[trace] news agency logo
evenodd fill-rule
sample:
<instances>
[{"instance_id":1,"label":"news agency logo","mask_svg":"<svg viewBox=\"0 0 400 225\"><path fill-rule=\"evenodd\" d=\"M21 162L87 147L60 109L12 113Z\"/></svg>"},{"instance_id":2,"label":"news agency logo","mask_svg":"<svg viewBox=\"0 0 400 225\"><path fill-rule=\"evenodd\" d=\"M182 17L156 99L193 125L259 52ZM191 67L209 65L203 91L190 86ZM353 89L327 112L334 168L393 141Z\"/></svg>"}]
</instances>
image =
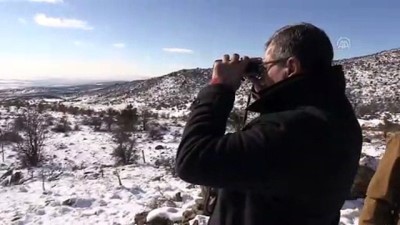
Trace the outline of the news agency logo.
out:
<instances>
[{"instance_id":1,"label":"news agency logo","mask_svg":"<svg viewBox=\"0 0 400 225\"><path fill-rule=\"evenodd\" d=\"M345 37L340 37L337 41L336 45L338 49L342 49L341 50L345 49L349 49L351 46L351 42L349 38Z\"/></svg>"}]
</instances>

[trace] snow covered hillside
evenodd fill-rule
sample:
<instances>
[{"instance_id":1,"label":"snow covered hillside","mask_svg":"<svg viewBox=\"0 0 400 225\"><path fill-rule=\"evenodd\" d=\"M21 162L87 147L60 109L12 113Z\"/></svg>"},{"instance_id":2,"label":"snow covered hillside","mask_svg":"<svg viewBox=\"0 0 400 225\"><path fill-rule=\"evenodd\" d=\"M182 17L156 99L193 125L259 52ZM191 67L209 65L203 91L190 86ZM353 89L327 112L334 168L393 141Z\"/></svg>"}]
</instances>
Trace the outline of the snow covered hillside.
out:
<instances>
[{"instance_id":1,"label":"snow covered hillside","mask_svg":"<svg viewBox=\"0 0 400 225\"><path fill-rule=\"evenodd\" d=\"M0 224L42 224L46 225L67 224L134 224L136 214L165 206L170 211L178 210L178 219L182 219L182 212L196 204L196 199L199 199L199 189L176 178L172 172L172 160L174 156L183 123L172 119L159 119L155 122L149 121L149 126L167 127L160 136L150 132L136 131L135 153L138 157L135 164L116 166L116 159L112 154L117 144L113 140L112 133L104 130L102 126L96 132L92 125L84 125L85 116L79 115L75 116L56 112L47 112L46 123L53 124L47 128L48 132L43 150L44 160L40 167L31 169L24 169L19 167L18 153L15 149L16 144L7 143L4 147L4 160L0 165L0 177L11 168L15 168L13 174L20 173L22 177L19 185L9 184L11 176L6 179L0 179ZM0 123L2 130L13 130L14 121L22 111L18 111L14 106L8 112L2 107ZM67 122L71 130L55 132L54 128L63 117ZM121 179L120 185L117 174Z\"/></svg>"},{"instance_id":2,"label":"snow covered hillside","mask_svg":"<svg viewBox=\"0 0 400 225\"><path fill-rule=\"evenodd\" d=\"M150 108L167 109L186 109L200 88L207 84L211 76L211 69L198 69L182 70L163 76L140 81L135 81L117 85L78 95L73 101L94 105L114 105L130 103L135 104L147 104ZM390 111L400 112L400 104L396 104L400 101L400 49L395 49L366 56L341 60L334 63L337 64L342 64L345 71L347 82L347 93L360 115L371 114L378 112ZM236 108L242 109L245 105L249 88L249 84L241 86L237 94Z\"/></svg>"},{"instance_id":3,"label":"snow covered hillside","mask_svg":"<svg viewBox=\"0 0 400 225\"><path fill-rule=\"evenodd\" d=\"M160 77L130 82L56 88L45 87L7 90L0 90L0 225L37 225L65 225L86 224L123 225L144 224L144 220L153 221L147 224L191 224L206 225L207 217L199 215L202 211L202 197L200 187L186 183L176 177L173 170L174 159L190 104L201 88L209 82L211 69L182 70ZM376 168L385 150L384 130L400 130L400 79L400 48L367 56L337 61L344 66L348 85L347 92L360 116L359 121L363 128L364 139L362 156L360 163L368 176L361 175L356 178L363 185L354 187L355 191L344 204L341 213L341 225L356 225L363 202L363 192L370 176ZM35 123L30 123L43 139L40 150L43 156L38 167L22 167L21 158L31 147L24 145L29 138L27 130L29 118L37 119ZM240 88L236 98L235 111L229 121L228 132L235 129L235 113L240 113L246 104L249 83ZM40 114L34 114L32 109L37 109Z\"/></svg>"}]
</instances>

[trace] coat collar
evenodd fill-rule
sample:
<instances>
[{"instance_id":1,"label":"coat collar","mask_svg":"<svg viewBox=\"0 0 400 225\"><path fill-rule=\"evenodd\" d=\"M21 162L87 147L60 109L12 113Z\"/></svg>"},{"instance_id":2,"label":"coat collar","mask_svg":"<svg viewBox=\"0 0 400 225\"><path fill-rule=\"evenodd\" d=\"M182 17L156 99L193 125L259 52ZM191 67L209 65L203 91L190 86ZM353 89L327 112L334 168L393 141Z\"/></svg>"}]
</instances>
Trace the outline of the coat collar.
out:
<instances>
[{"instance_id":1,"label":"coat collar","mask_svg":"<svg viewBox=\"0 0 400 225\"><path fill-rule=\"evenodd\" d=\"M345 92L345 78L342 66L338 65L330 67L332 69L324 74L299 74L282 81L264 90L257 94L261 97L250 105L246 110L260 113L278 111L290 109L304 105L326 105L340 95L341 97Z\"/></svg>"}]
</instances>

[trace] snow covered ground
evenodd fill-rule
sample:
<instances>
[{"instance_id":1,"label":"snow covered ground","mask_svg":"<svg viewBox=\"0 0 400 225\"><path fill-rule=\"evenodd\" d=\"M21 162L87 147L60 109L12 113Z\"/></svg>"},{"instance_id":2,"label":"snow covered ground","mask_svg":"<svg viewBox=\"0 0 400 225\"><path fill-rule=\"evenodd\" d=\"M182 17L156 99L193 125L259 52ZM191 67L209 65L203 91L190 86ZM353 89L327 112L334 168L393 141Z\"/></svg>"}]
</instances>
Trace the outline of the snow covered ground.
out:
<instances>
[{"instance_id":1,"label":"snow covered ground","mask_svg":"<svg viewBox=\"0 0 400 225\"><path fill-rule=\"evenodd\" d=\"M187 183L173 176L168 168L161 167L156 165L156 160L162 157L174 157L177 149L179 138L174 137L173 133L182 132L183 121L173 126L170 120L158 120L159 123L168 125L170 133L164 135L164 139L159 141L150 140L145 132L140 133L137 145L140 157L137 164L115 167L112 152L115 145L112 140L111 134L107 132L95 132L92 128L81 124L81 117L68 115L68 119L72 125L79 124L81 130L68 132L68 134L50 132L44 151L46 159L43 167L30 170L21 169L23 176L31 179L23 184L19 185L0 187L0 225L26 225L30 224L53 225L72 225L79 224L92 225L96 224L113 225L129 225L134 224L136 214L158 208L149 214L148 219L157 215L164 215L172 219L181 219L184 211L194 205L199 196L200 191L199 187ZM368 143L364 143L363 151L364 155L360 162L375 168L385 149L383 140L377 138ZM357 225L359 213L363 203L363 198L352 201L347 201L343 206L341 213L341 225ZM16 154L9 145L5 150L5 161L0 164L0 176L6 172L9 167L17 162ZM11 122L5 120L9 112L0 109L0 126ZM48 181L51 171L55 174L61 174L58 179ZM379 121L360 121L360 123L375 126ZM57 121L63 114L52 113ZM122 185L119 184L116 171L120 177ZM47 177L43 183L42 176L43 172ZM202 224L206 224L207 218L202 218ZM175 198L180 194L180 199Z\"/></svg>"}]
</instances>

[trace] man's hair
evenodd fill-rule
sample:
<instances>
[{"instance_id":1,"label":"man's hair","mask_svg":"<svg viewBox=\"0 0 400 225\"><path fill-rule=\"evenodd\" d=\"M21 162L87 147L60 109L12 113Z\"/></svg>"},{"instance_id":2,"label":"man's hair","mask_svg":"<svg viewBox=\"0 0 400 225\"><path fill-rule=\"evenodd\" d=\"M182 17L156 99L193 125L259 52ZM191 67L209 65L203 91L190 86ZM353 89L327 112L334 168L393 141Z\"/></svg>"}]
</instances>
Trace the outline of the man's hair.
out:
<instances>
[{"instance_id":1,"label":"man's hair","mask_svg":"<svg viewBox=\"0 0 400 225\"><path fill-rule=\"evenodd\" d=\"M333 47L327 34L321 29L309 23L298 23L300 24L289 25L281 28L275 32L265 45L266 48L272 44L275 48L273 54L276 59L282 59L294 56L299 60L303 69L310 72L320 72L324 71L332 65L333 55Z\"/></svg>"}]
</instances>

